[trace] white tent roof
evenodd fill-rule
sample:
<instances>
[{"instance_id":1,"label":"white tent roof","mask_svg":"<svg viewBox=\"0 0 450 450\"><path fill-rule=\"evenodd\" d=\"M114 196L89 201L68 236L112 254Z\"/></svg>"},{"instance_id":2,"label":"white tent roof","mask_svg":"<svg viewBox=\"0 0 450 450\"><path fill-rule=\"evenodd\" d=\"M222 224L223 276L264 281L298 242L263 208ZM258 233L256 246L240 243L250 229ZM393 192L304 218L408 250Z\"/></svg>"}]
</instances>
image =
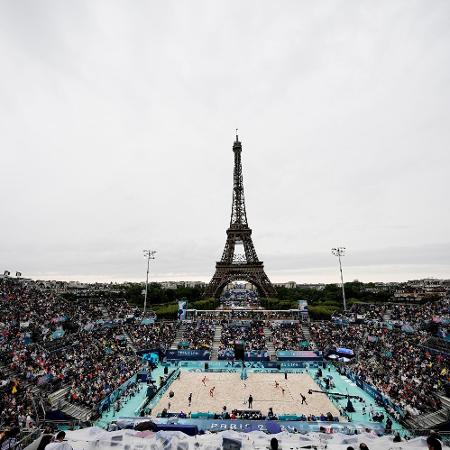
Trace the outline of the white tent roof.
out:
<instances>
[{"instance_id":1,"label":"white tent roof","mask_svg":"<svg viewBox=\"0 0 450 450\"><path fill-rule=\"evenodd\" d=\"M315 445L319 448L325 448L325 443L328 450L346 450L349 445L357 449L360 443L366 443L371 450L422 450L427 448L426 439L421 437L394 444L392 436L379 437L374 434L345 435L340 433L330 434L319 433L297 434L283 432L276 435L270 435L257 431L242 433L228 430L218 433L210 433L193 437L188 436L180 432L160 431L146 437L135 436L140 432L133 430L122 430L109 432L97 427L92 427L74 431L67 431L66 438L75 450L124 450L125 446L142 450L176 450L180 448L196 450L212 450L221 449L223 437L240 441L242 450L259 449L265 450L269 447L271 438L276 437L279 441L280 450L295 450L308 445Z\"/></svg>"}]
</instances>

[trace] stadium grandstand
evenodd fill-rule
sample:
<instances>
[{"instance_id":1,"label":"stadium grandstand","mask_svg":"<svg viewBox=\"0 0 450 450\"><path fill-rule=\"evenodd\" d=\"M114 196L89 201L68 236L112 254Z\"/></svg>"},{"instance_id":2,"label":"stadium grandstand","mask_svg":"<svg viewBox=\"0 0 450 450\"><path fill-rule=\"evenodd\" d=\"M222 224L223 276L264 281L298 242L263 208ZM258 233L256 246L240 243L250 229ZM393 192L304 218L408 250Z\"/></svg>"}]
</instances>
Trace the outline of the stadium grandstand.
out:
<instances>
[{"instance_id":1,"label":"stadium grandstand","mask_svg":"<svg viewBox=\"0 0 450 450\"><path fill-rule=\"evenodd\" d=\"M358 448L362 442L370 448L426 448L428 438L446 441L450 416L449 379L449 301L447 297L417 305L395 304L355 305L345 314L336 315L329 321L311 321L303 310L263 310L254 291L241 287L224 293L219 308L212 310L187 310L179 314L179 320L160 320L152 313L146 314L117 295L84 295L68 300L57 291L32 280L4 277L0 281L0 424L2 449L34 448L58 430L64 430L72 448L111 447L117 438L121 445L139 445L140 440L156 437L164 448L194 445L205 448L215 446L267 448L274 436L282 448Z\"/></svg>"}]
</instances>

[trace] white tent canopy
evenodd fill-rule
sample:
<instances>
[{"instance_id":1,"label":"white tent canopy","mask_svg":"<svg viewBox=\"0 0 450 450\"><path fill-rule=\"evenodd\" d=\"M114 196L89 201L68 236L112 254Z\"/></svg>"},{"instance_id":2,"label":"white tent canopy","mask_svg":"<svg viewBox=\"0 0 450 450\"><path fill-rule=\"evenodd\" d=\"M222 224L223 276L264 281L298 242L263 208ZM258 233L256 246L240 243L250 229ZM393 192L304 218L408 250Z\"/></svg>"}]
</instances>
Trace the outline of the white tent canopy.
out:
<instances>
[{"instance_id":1,"label":"white tent canopy","mask_svg":"<svg viewBox=\"0 0 450 450\"><path fill-rule=\"evenodd\" d=\"M97 427L92 427L73 431L67 431L66 438L74 450L122 450L126 448L144 450L175 450L179 448L197 450L215 450L222 447L224 437L240 442L242 450L258 449L265 450L270 447L270 441L274 436L278 439L281 450L291 449L296 450L308 445L313 445L330 450L346 450L349 445L358 448L360 443L366 443L371 450L412 450L427 449L425 438L421 437L394 444L392 436L379 437L374 434L343 435L339 433L331 434L319 433L297 434L285 432L274 435L269 435L259 431L255 431L248 433L242 433L234 431L225 431L217 433L209 433L192 437L186 435L178 431L142 432L134 430L122 430L109 432Z\"/></svg>"}]
</instances>

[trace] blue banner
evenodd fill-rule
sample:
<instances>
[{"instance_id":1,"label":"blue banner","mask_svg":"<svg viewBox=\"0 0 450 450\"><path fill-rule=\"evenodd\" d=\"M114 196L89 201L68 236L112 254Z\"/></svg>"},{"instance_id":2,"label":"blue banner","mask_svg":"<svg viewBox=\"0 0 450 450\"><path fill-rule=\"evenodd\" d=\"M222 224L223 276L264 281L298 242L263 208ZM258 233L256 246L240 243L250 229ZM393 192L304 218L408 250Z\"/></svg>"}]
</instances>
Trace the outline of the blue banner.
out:
<instances>
[{"instance_id":1,"label":"blue banner","mask_svg":"<svg viewBox=\"0 0 450 450\"><path fill-rule=\"evenodd\" d=\"M142 358L144 361L148 361L153 364L157 365L159 361L159 355L156 353L147 353L143 354Z\"/></svg>"},{"instance_id":2,"label":"blue banner","mask_svg":"<svg viewBox=\"0 0 450 450\"><path fill-rule=\"evenodd\" d=\"M186 319L187 305L187 301L183 299L178 302L178 311L177 316L178 320L184 320Z\"/></svg>"},{"instance_id":3,"label":"blue banner","mask_svg":"<svg viewBox=\"0 0 450 450\"><path fill-rule=\"evenodd\" d=\"M264 350L252 350L244 352L244 361L268 361L269 359L268 352ZM235 359L235 354L234 349L230 348L229 349L219 350L218 355L218 360L231 360Z\"/></svg>"},{"instance_id":4,"label":"blue banner","mask_svg":"<svg viewBox=\"0 0 450 450\"><path fill-rule=\"evenodd\" d=\"M278 360L282 361L285 360L293 360L314 361L321 361L323 358L316 353L312 351L277 351L276 353Z\"/></svg>"},{"instance_id":5,"label":"blue banner","mask_svg":"<svg viewBox=\"0 0 450 450\"><path fill-rule=\"evenodd\" d=\"M346 348L336 348L336 353L341 354L339 355L354 356L354 354L353 350Z\"/></svg>"},{"instance_id":6,"label":"blue banner","mask_svg":"<svg viewBox=\"0 0 450 450\"><path fill-rule=\"evenodd\" d=\"M345 370L345 375L351 380L359 387L376 399L381 399L384 403L388 405L395 410L402 416L406 415L403 410L380 392L375 388L366 382L361 379L355 374L349 370Z\"/></svg>"},{"instance_id":7,"label":"blue banner","mask_svg":"<svg viewBox=\"0 0 450 450\"><path fill-rule=\"evenodd\" d=\"M332 428L334 432L340 432L346 434L354 434L355 430L364 431L367 425L327 421L315 421L283 420L274 421L266 420L253 420L205 419L186 419L176 418L174 423L188 425L195 425L200 429L206 431L222 431L226 430L247 431L260 430L258 431L269 432L274 425L280 427L281 431L294 432L302 431L303 432L318 432L321 427L330 433ZM369 427L379 435L384 434L384 428L383 424L377 423L371 423ZM174 418L168 419L157 418L153 420L157 424L174 422ZM132 422L134 419L119 418L118 423L119 427L126 426L127 422Z\"/></svg>"},{"instance_id":8,"label":"blue banner","mask_svg":"<svg viewBox=\"0 0 450 450\"><path fill-rule=\"evenodd\" d=\"M181 349L179 350L167 350L166 355L166 359L171 360L210 360L210 351L206 350L197 350Z\"/></svg>"},{"instance_id":9,"label":"blue banner","mask_svg":"<svg viewBox=\"0 0 450 450\"><path fill-rule=\"evenodd\" d=\"M308 304L307 300L299 300L298 303L298 308L300 312L308 314Z\"/></svg>"}]
</instances>

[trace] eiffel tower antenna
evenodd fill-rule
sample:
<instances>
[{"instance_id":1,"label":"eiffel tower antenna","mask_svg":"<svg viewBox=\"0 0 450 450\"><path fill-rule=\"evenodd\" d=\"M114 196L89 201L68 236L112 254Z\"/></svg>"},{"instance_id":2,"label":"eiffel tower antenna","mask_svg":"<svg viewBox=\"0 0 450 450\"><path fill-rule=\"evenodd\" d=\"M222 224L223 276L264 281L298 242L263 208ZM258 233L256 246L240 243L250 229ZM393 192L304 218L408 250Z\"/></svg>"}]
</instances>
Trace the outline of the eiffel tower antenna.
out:
<instances>
[{"instance_id":1,"label":"eiffel tower antenna","mask_svg":"<svg viewBox=\"0 0 450 450\"><path fill-rule=\"evenodd\" d=\"M236 280L246 280L256 287L261 297L265 297L276 294L276 292L264 270L263 262L259 260L254 247L251 235L252 231L248 225L245 203L241 157L242 151L242 145L238 138L238 129L236 129L236 140L233 144L234 162L232 207L230 225L226 231L227 237L221 260L216 263L216 271L205 292L204 296L212 296L219 297L224 287L229 283ZM236 252L237 247L242 247L244 253L240 254Z\"/></svg>"}]
</instances>

